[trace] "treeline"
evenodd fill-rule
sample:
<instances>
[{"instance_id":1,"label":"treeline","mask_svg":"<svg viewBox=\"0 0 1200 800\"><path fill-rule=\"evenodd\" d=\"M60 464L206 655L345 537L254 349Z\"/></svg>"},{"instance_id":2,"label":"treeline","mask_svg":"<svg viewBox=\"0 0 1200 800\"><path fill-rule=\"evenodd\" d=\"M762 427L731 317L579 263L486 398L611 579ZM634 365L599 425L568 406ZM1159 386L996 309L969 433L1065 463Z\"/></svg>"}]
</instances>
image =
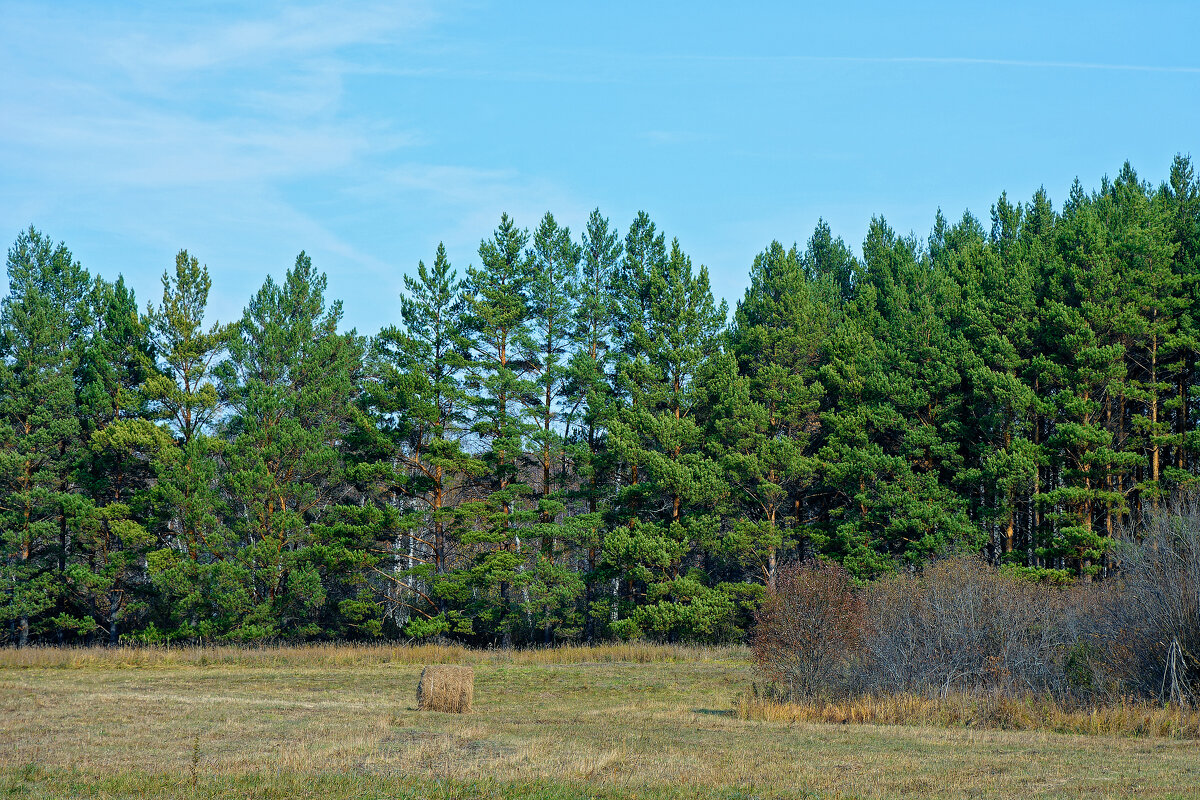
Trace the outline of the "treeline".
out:
<instances>
[{"instance_id":1,"label":"treeline","mask_svg":"<svg viewBox=\"0 0 1200 800\"><path fill-rule=\"evenodd\" d=\"M67 248L30 227L8 251L9 292L0 315L0 635L6 643L181 639L238 640L447 636L482 645L641 637L718 640L741 636L781 564L821 556L840 562L858 579L877 578L952 549L968 549L1037 581L1103 577L1116 568L1111 547L1129 520L1197 479L1198 454L1200 187L1189 159L1177 156L1164 185L1148 186L1128 165L1090 194L1076 184L1059 211L1041 191L1025 204L1000 196L987 226L968 214L951 224L939 212L928 240L902 236L874 218L858 256L822 222L802 249L773 243L753 261L749 288L732 313L712 296L707 273L640 212L623 235L596 211L578 238L549 214L530 232L505 216L460 277L441 249L406 278L394 325L371 337L341 330L341 304L325 297L326 279L302 252L280 283L268 278L235 324L207 322L209 272L186 250L163 277L163 295L142 310L126 284L89 275Z\"/></svg>"}]
</instances>

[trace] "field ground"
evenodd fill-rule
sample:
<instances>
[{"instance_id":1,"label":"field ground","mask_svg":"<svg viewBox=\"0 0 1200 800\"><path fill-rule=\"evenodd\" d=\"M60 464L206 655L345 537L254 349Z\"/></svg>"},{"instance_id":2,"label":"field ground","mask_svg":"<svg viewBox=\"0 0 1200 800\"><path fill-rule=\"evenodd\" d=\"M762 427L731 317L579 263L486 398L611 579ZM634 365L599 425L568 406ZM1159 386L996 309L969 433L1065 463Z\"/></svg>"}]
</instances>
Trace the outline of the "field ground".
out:
<instances>
[{"instance_id":1,"label":"field ground","mask_svg":"<svg viewBox=\"0 0 1200 800\"><path fill-rule=\"evenodd\" d=\"M449 648L332 648L244 651L221 649L172 651L36 651L0 653L0 797L47 798L205 797L306 798L672 798L1075 797L1200 798L1200 742L918 727L752 722L731 715L732 699L753 678L745 652L732 649L617 647L506 654L473 653ZM476 711L462 716L415 711L415 688L422 661L463 661L476 664Z\"/></svg>"}]
</instances>

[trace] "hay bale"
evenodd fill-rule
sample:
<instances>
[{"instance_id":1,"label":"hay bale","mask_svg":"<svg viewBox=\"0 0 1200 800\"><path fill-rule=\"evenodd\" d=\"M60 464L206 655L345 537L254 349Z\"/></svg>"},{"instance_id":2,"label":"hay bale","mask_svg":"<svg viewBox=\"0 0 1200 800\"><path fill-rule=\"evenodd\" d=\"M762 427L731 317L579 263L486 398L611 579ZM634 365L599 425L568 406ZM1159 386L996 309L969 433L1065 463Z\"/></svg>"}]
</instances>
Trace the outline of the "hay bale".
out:
<instances>
[{"instance_id":1,"label":"hay bale","mask_svg":"<svg viewBox=\"0 0 1200 800\"><path fill-rule=\"evenodd\" d=\"M473 668L468 666L440 665L431 665L423 668L417 690L418 709L455 713L468 713L472 709L474 673Z\"/></svg>"}]
</instances>

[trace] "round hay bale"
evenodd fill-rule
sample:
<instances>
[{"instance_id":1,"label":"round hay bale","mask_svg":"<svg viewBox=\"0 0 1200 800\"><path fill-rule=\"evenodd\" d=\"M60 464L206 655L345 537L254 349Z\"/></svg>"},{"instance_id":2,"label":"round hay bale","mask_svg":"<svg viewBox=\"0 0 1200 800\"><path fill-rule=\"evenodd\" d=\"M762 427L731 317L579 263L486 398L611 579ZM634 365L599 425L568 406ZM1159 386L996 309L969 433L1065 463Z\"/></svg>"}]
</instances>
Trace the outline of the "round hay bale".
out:
<instances>
[{"instance_id":1,"label":"round hay bale","mask_svg":"<svg viewBox=\"0 0 1200 800\"><path fill-rule=\"evenodd\" d=\"M455 713L467 713L472 711L474 672L472 667L451 665L431 665L423 668L417 690L418 709Z\"/></svg>"}]
</instances>

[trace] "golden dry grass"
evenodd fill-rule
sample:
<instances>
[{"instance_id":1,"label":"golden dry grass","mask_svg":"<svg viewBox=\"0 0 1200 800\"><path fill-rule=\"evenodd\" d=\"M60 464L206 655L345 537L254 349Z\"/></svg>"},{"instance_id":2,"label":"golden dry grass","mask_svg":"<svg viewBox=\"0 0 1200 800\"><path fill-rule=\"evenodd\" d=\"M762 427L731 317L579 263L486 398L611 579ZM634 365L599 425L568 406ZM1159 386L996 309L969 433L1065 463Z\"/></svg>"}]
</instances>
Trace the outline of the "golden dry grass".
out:
<instances>
[{"instance_id":1,"label":"golden dry grass","mask_svg":"<svg viewBox=\"0 0 1200 800\"><path fill-rule=\"evenodd\" d=\"M242 647L227 645L172 647L37 647L0 649L0 669L23 668L104 668L213 666L218 665L257 667L369 666L391 664L509 664L532 665L571 664L586 662L610 663L703 662L746 659L747 648L731 646L683 646L636 643L617 643L592 646L573 645L515 650L470 649L460 645L322 644Z\"/></svg>"},{"instance_id":2,"label":"golden dry grass","mask_svg":"<svg viewBox=\"0 0 1200 800\"><path fill-rule=\"evenodd\" d=\"M497 654L451 653L475 660L476 703L471 715L419 713L411 692L421 669L404 649L385 658L384 648L184 652L158 656L112 653L35 654L42 666L5 654L9 667L0 669L0 797L47 798L206 797L309 798L623 798L962 798L1195 798L1200 784L1200 749L1195 742L963 728L909 727L744 720L734 714L730 702L755 677L745 653L733 651L645 648L615 659L616 650Z\"/></svg>"},{"instance_id":3,"label":"golden dry grass","mask_svg":"<svg viewBox=\"0 0 1200 800\"><path fill-rule=\"evenodd\" d=\"M468 713L472 710L474 679L474 670L470 666L437 664L424 667L421 672L417 692L417 706L419 710L453 713Z\"/></svg>"},{"instance_id":4,"label":"golden dry grass","mask_svg":"<svg viewBox=\"0 0 1200 800\"><path fill-rule=\"evenodd\" d=\"M1200 710L1138 701L1127 701L1118 705L1076 709L1064 707L1051 699L1009 697L1004 695L983 695L953 694L942 698L911 694L874 696L868 695L846 699L782 702L748 691L740 694L735 701L735 712L740 719L790 723L858 724L979 728L1019 731L1042 731L1081 735L1181 739L1200 739Z\"/></svg>"}]
</instances>

